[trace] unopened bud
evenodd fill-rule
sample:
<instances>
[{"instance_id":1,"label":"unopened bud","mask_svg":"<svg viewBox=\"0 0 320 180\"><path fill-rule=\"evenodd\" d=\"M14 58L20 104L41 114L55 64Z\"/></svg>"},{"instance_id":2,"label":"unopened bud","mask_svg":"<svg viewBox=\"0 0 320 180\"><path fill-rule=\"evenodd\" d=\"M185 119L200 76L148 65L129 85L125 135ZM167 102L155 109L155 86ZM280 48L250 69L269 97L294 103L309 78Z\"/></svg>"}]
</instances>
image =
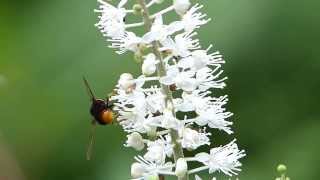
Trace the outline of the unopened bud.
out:
<instances>
[{"instance_id":1,"label":"unopened bud","mask_svg":"<svg viewBox=\"0 0 320 180\"><path fill-rule=\"evenodd\" d=\"M188 170L188 168L186 160L184 158L180 158L177 160L175 172L176 176L180 177L184 177L186 174Z\"/></svg>"},{"instance_id":2,"label":"unopened bud","mask_svg":"<svg viewBox=\"0 0 320 180\"><path fill-rule=\"evenodd\" d=\"M191 4L189 0L174 0L173 4L174 8L177 13L178 14L182 16L183 15L187 12Z\"/></svg>"},{"instance_id":3,"label":"unopened bud","mask_svg":"<svg viewBox=\"0 0 320 180\"><path fill-rule=\"evenodd\" d=\"M284 174L286 172L287 168L284 164L279 164L277 168L277 170L280 174Z\"/></svg>"},{"instance_id":4,"label":"unopened bud","mask_svg":"<svg viewBox=\"0 0 320 180\"><path fill-rule=\"evenodd\" d=\"M140 52L139 50L135 52L134 55L134 61L138 63L141 63L143 60L143 56L141 52L141 50Z\"/></svg>"},{"instance_id":5,"label":"unopened bud","mask_svg":"<svg viewBox=\"0 0 320 180\"><path fill-rule=\"evenodd\" d=\"M136 162L132 164L131 167L131 176L134 178L138 178L142 177L145 172L146 171L144 166L139 163Z\"/></svg>"},{"instance_id":6,"label":"unopened bud","mask_svg":"<svg viewBox=\"0 0 320 180\"><path fill-rule=\"evenodd\" d=\"M128 137L126 144L126 146L131 147L138 151L141 151L144 147L145 146L143 140L142 136L139 133L135 132L134 133L127 135L127 139Z\"/></svg>"},{"instance_id":7,"label":"unopened bud","mask_svg":"<svg viewBox=\"0 0 320 180\"><path fill-rule=\"evenodd\" d=\"M119 81L118 82L119 85L121 89L125 90L126 92L130 92L131 90L135 88L135 84L133 80L134 80L133 76L129 73L123 73L120 77Z\"/></svg>"},{"instance_id":8,"label":"unopened bud","mask_svg":"<svg viewBox=\"0 0 320 180\"><path fill-rule=\"evenodd\" d=\"M153 53L151 53L147 55L142 65L142 73L145 75L152 75L156 70L156 66L157 62L156 57Z\"/></svg>"},{"instance_id":9,"label":"unopened bud","mask_svg":"<svg viewBox=\"0 0 320 180\"><path fill-rule=\"evenodd\" d=\"M142 10L143 10L141 5L139 4L134 4L132 10L133 8L133 13L136 15L141 15L142 14Z\"/></svg>"}]
</instances>

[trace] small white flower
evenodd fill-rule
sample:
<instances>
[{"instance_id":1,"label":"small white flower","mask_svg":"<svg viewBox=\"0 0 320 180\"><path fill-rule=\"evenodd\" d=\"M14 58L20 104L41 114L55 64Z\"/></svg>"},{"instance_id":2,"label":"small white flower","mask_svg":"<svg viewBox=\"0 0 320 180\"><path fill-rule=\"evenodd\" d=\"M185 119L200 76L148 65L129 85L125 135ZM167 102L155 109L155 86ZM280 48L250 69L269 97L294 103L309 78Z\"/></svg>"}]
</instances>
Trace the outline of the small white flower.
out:
<instances>
[{"instance_id":1,"label":"small white flower","mask_svg":"<svg viewBox=\"0 0 320 180\"><path fill-rule=\"evenodd\" d=\"M210 154L204 153L198 153L195 157L196 160L202 163L208 167L209 168L209 172L210 174L216 171L221 171L227 175L231 176L233 175L237 175L237 171L241 171L240 166L242 165L239 161L239 159L245 156L245 152L243 150L239 151L237 144L235 144L235 140L233 140L233 141L226 145L222 147L220 147L214 148L210 150Z\"/></svg>"},{"instance_id":2,"label":"small white flower","mask_svg":"<svg viewBox=\"0 0 320 180\"><path fill-rule=\"evenodd\" d=\"M228 78L226 77L220 78L220 76L223 72L223 70L219 70L219 67L214 68L216 69L211 69L207 67L201 69L196 72L196 77L195 77L197 85L200 91L206 91L210 89L211 88L221 89L225 87L227 85L223 82Z\"/></svg>"},{"instance_id":3,"label":"small white flower","mask_svg":"<svg viewBox=\"0 0 320 180\"><path fill-rule=\"evenodd\" d=\"M96 25L105 36L112 37L117 37L122 36L125 32L125 26L124 19L126 15L126 10L120 6L121 7L115 7L108 3L102 0L98 0L98 1L101 5L99 7L100 9L94 11L102 14L99 17L99 21Z\"/></svg>"},{"instance_id":4,"label":"small white flower","mask_svg":"<svg viewBox=\"0 0 320 180\"><path fill-rule=\"evenodd\" d=\"M196 89L197 87L197 83L195 77L194 79L195 72L191 71L184 71L180 72L179 68L177 66L173 65L174 66L170 66L167 70L167 75L163 77L160 78L160 81L162 84L169 85L175 84L177 87L182 89L182 90L190 92Z\"/></svg>"},{"instance_id":5,"label":"small white flower","mask_svg":"<svg viewBox=\"0 0 320 180\"><path fill-rule=\"evenodd\" d=\"M199 90L195 90L190 93L188 92L183 92L181 96L183 97L179 99L175 99L175 103L176 107L177 110L182 112L197 111L202 109L206 109L209 105L211 100L212 100L212 97L208 96L208 92L200 92Z\"/></svg>"},{"instance_id":6,"label":"small white flower","mask_svg":"<svg viewBox=\"0 0 320 180\"><path fill-rule=\"evenodd\" d=\"M148 125L153 121L150 119L146 119L147 114L146 109L147 109L145 95L143 92L137 91L136 90L131 92L132 93L127 93L123 90L122 89L118 89L117 93L119 93L117 95L113 96L112 100L118 101L115 104L114 110L118 112L119 115L117 119L120 125L123 126L124 130L128 132L135 132L146 133L151 127Z\"/></svg>"},{"instance_id":7,"label":"small white flower","mask_svg":"<svg viewBox=\"0 0 320 180\"><path fill-rule=\"evenodd\" d=\"M139 49L139 45L143 43L143 42L142 38L138 37L132 32L126 32L122 34L113 38L108 40L109 41L112 43L110 47L109 45L110 48L116 48L120 50L115 51L119 54L122 54L128 51L137 52Z\"/></svg>"},{"instance_id":8,"label":"small white flower","mask_svg":"<svg viewBox=\"0 0 320 180\"><path fill-rule=\"evenodd\" d=\"M232 134L233 132L229 126L233 124L232 122L228 121L225 120L233 115L233 114L229 112L225 112L225 108L221 107L223 106L227 103L228 99L227 100L227 96L223 96L219 98L214 98L215 101L211 101L210 105L204 108L202 108L195 111L198 115L198 117L196 117L195 121L199 126L203 126L207 125L211 128L214 128L222 130L228 133L228 134Z\"/></svg>"},{"instance_id":9,"label":"small white flower","mask_svg":"<svg viewBox=\"0 0 320 180\"><path fill-rule=\"evenodd\" d=\"M154 177L159 175L160 174L164 174L164 175L168 174L172 174L172 168L175 166L170 162L169 162L161 164L157 164L149 161L140 156L138 156L134 159L141 165L135 165L134 170L133 172L137 172L133 174L138 176L134 176L135 180L145 180L149 178L147 177ZM141 172L143 173L140 173Z\"/></svg>"},{"instance_id":10,"label":"small white flower","mask_svg":"<svg viewBox=\"0 0 320 180\"><path fill-rule=\"evenodd\" d=\"M202 25L206 24L207 23L212 19L208 18L210 19L205 19L207 15L197 11L203 7L203 5L196 4L188 10L183 16L182 18L182 22L184 26L185 31L189 32L194 30L194 29L198 28Z\"/></svg>"},{"instance_id":11,"label":"small white flower","mask_svg":"<svg viewBox=\"0 0 320 180\"><path fill-rule=\"evenodd\" d=\"M177 130L182 126L181 121L178 120L174 117L171 109L166 108L165 110L164 108L163 115L163 120L161 122L161 127L168 129L175 129Z\"/></svg>"},{"instance_id":12,"label":"small white flower","mask_svg":"<svg viewBox=\"0 0 320 180\"><path fill-rule=\"evenodd\" d=\"M119 81L118 82L119 85L121 89L126 90L124 91L128 92L133 89L135 88L135 82L132 80L134 80L133 76L129 73L123 73L120 77Z\"/></svg>"},{"instance_id":13,"label":"small white flower","mask_svg":"<svg viewBox=\"0 0 320 180\"><path fill-rule=\"evenodd\" d=\"M175 171L176 176L181 177L185 176L188 170L187 162L186 161L184 158L179 158L177 161Z\"/></svg>"},{"instance_id":14,"label":"small white flower","mask_svg":"<svg viewBox=\"0 0 320 180\"><path fill-rule=\"evenodd\" d=\"M164 25L163 22L162 16L160 15L158 15L155 19L150 31L151 32L146 33L142 38L146 43L150 43L154 41L164 41L168 36L173 34L174 33L183 29L183 28L182 24L178 22L174 22L168 25Z\"/></svg>"},{"instance_id":15,"label":"small white flower","mask_svg":"<svg viewBox=\"0 0 320 180\"><path fill-rule=\"evenodd\" d=\"M165 107L165 96L160 90L156 90L145 94L147 95L146 99L147 107L148 111L149 111L154 114L163 112L163 111Z\"/></svg>"},{"instance_id":16,"label":"small white flower","mask_svg":"<svg viewBox=\"0 0 320 180\"><path fill-rule=\"evenodd\" d=\"M208 137L209 134L210 136L210 133L201 133L196 131L189 128L185 128L180 131L181 142L181 146L182 144L183 148L185 148L189 150L193 150L198 148L199 146L206 145L210 145L210 140Z\"/></svg>"},{"instance_id":17,"label":"small white flower","mask_svg":"<svg viewBox=\"0 0 320 180\"><path fill-rule=\"evenodd\" d=\"M131 167L131 176L134 178L138 178L143 176L143 175L146 171L145 167L141 164L136 162L132 164Z\"/></svg>"},{"instance_id":18,"label":"small white flower","mask_svg":"<svg viewBox=\"0 0 320 180\"><path fill-rule=\"evenodd\" d=\"M222 56L219 51L213 52L215 53L208 54L208 52L211 48L213 46L208 46L210 47L206 50L197 50L192 52L193 67L197 70L198 70L205 67L209 65L214 66L219 66L225 62L222 57Z\"/></svg>"},{"instance_id":19,"label":"small white flower","mask_svg":"<svg viewBox=\"0 0 320 180\"><path fill-rule=\"evenodd\" d=\"M144 156L145 159L149 161L153 162L157 164L163 164L165 161L166 157L171 157L173 153L173 146L171 142L171 140L168 136L169 136L168 134L167 137L165 138L161 137L158 139L154 141L149 141L147 144L148 146L146 154Z\"/></svg>"},{"instance_id":20,"label":"small white flower","mask_svg":"<svg viewBox=\"0 0 320 180\"><path fill-rule=\"evenodd\" d=\"M163 164L165 162L166 156L165 146L165 142L160 139L159 140L153 141L148 142L148 145L147 152L144 156L145 159L151 162L153 162L157 164Z\"/></svg>"},{"instance_id":21,"label":"small white flower","mask_svg":"<svg viewBox=\"0 0 320 180\"><path fill-rule=\"evenodd\" d=\"M181 15L181 16L186 13L189 8L191 4L189 0L174 0L173 3L174 8L177 14Z\"/></svg>"},{"instance_id":22,"label":"small white flower","mask_svg":"<svg viewBox=\"0 0 320 180\"><path fill-rule=\"evenodd\" d=\"M190 92L196 89L197 88L197 84L196 79L191 76L193 76L193 72L180 72L176 78L175 77L175 82L177 87L180 88L185 91Z\"/></svg>"},{"instance_id":23,"label":"small white flower","mask_svg":"<svg viewBox=\"0 0 320 180\"><path fill-rule=\"evenodd\" d=\"M146 75L151 75L156 72L156 65L158 62L158 60L156 60L156 56L152 53L151 53L147 55L144 60L142 66L142 73Z\"/></svg>"},{"instance_id":24,"label":"small white flower","mask_svg":"<svg viewBox=\"0 0 320 180\"><path fill-rule=\"evenodd\" d=\"M136 132L134 132L128 135L127 136L127 141L125 146L134 148L135 150L140 151L144 148L145 145L144 144L142 136L138 133Z\"/></svg>"},{"instance_id":25,"label":"small white flower","mask_svg":"<svg viewBox=\"0 0 320 180\"><path fill-rule=\"evenodd\" d=\"M196 33L189 32L185 33L182 33L175 36L175 40L174 40L170 37L169 37L160 43L164 46L163 47L159 49L162 51L171 51L172 55L178 57L186 57L190 55L192 53L189 51L193 50L198 49L200 48L199 41L198 39L192 39L192 37L196 35Z\"/></svg>"}]
</instances>

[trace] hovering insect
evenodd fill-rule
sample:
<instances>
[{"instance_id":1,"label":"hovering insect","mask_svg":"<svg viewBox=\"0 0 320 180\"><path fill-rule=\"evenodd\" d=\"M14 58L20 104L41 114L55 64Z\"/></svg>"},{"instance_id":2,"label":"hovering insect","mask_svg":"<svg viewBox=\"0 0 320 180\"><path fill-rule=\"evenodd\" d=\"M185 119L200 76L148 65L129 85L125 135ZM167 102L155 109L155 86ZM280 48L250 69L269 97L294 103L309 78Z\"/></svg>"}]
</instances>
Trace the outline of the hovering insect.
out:
<instances>
[{"instance_id":1,"label":"hovering insect","mask_svg":"<svg viewBox=\"0 0 320 180\"><path fill-rule=\"evenodd\" d=\"M105 100L96 98L91 88L90 87L88 82L84 76L83 79L86 88L92 102L90 109L90 114L92 115L93 119L91 122L92 126L90 134L88 147L86 157L87 155L87 160L91 160L92 149L94 142L95 130L97 122L100 125L106 125L111 124L113 123L114 115L112 109L112 105L110 102L109 97Z\"/></svg>"}]
</instances>

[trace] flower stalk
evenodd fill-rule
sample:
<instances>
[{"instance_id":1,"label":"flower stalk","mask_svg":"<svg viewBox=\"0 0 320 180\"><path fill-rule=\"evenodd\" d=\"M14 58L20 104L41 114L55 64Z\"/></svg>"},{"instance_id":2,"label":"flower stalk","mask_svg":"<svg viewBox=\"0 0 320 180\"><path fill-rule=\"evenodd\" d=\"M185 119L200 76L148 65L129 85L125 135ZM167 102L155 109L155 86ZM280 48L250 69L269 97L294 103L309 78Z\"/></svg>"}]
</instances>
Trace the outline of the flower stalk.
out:
<instances>
[{"instance_id":1,"label":"flower stalk","mask_svg":"<svg viewBox=\"0 0 320 180\"><path fill-rule=\"evenodd\" d=\"M173 145L173 149L174 161L177 162L179 158L183 158L184 156L183 150L180 143L178 141L179 136L177 131L173 129L169 129L172 140ZM157 64L157 73L159 77L167 76L166 75L166 71L161 52L159 50L160 46L158 41L154 41L153 43L152 41L152 50L156 57L156 58L160 60L160 63ZM148 31L152 30L151 29L152 23L149 11L147 6L145 0L137 0L138 4L140 4L143 10L143 17L145 26ZM168 104L173 104L173 100L172 93L169 88L169 86L161 84L162 91L165 96L166 108L168 108ZM185 176L179 177L177 178L180 180L188 180L188 174L183 175ZM171 107L174 118L176 116L175 113L174 107Z\"/></svg>"}]
</instances>

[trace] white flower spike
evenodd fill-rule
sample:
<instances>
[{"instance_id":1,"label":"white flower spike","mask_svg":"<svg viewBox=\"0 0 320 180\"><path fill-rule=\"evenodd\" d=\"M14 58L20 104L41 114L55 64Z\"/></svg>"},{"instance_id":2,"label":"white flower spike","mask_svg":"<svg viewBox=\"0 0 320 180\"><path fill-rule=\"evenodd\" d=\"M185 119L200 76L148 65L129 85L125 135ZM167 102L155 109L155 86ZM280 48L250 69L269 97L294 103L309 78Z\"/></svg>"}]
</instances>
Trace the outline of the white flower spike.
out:
<instances>
[{"instance_id":1,"label":"white flower spike","mask_svg":"<svg viewBox=\"0 0 320 180\"><path fill-rule=\"evenodd\" d=\"M234 175L238 175L237 174L238 171L242 171L238 168L242 165L241 164L238 160L243 157L245 156L245 154L243 150L239 150L237 145L235 144L235 140L233 140L233 141L226 145L222 147L220 147L214 148L210 150L210 154L204 153L200 153L195 156L195 160L201 162L209 168L209 172L210 174L216 171L221 171L230 176Z\"/></svg>"},{"instance_id":2,"label":"white flower spike","mask_svg":"<svg viewBox=\"0 0 320 180\"><path fill-rule=\"evenodd\" d=\"M196 38L197 30L211 20L206 14L201 12L203 5L198 4L192 5L190 0L173 0L171 5L153 14L149 13L149 8L163 2L163 0L138 0L132 9L127 9L129 0L120 0L116 6L102 0L98 0L99 6L97 10L99 20L96 26L106 38L110 48L115 49L116 54L123 54L129 52L133 52L135 58L141 59L141 74L135 77L129 73L124 73L120 76L114 92L110 99L118 123L128 135L124 145L145 153L135 157L135 161L131 166L131 172L132 180L162 180L164 176L174 176L179 180L188 180L190 176L201 171L206 171L210 173L221 172L228 176L237 175L242 164L238 161L245 156L245 152L239 149L235 140L224 146L213 148L209 152L200 152L190 157L185 157L184 152L197 150L201 146L208 146L213 144L210 138L215 138L208 129L212 129L213 133L218 130L231 134L233 133L231 126L233 124L230 118L233 114L226 109L228 99L227 95L218 97L215 92L218 89L222 89L226 86L222 68L225 61L219 51L211 51L212 45L205 49L201 49L200 41ZM167 23L166 14L172 11L176 13L179 20ZM190 170L188 166L189 161L196 161L200 166ZM127 22L134 18L127 17L133 15L143 17L139 22ZM137 29L142 26L148 30L142 33ZM195 180L202 180L199 176L195 174Z\"/></svg>"}]
</instances>

